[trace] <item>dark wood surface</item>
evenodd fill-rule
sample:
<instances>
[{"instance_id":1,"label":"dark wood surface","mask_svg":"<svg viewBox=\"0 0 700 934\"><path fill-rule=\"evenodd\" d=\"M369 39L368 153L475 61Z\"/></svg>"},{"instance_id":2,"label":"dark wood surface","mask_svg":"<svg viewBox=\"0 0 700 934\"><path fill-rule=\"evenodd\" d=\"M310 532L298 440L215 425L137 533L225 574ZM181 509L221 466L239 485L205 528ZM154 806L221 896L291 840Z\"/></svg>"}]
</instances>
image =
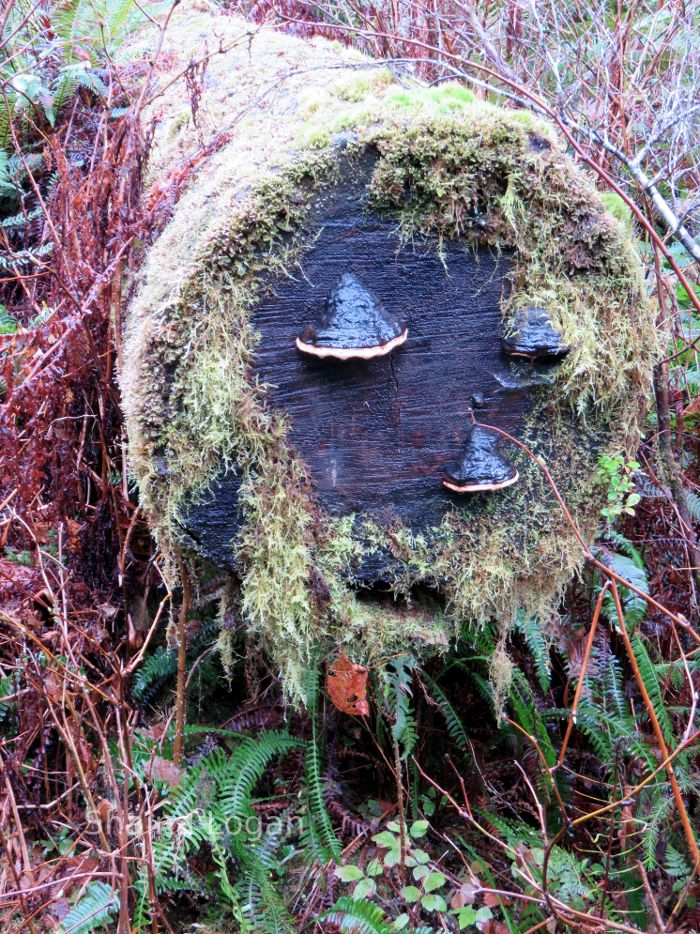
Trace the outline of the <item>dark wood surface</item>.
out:
<instances>
[{"instance_id":1,"label":"dark wood surface","mask_svg":"<svg viewBox=\"0 0 700 934\"><path fill-rule=\"evenodd\" d=\"M518 436L529 407L528 385L541 366L511 360L501 351L502 326L500 308L508 259L484 250L475 254L464 242L445 243L441 258L434 243L425 241L402 247L391 220L365 212L361 193L365 187L349 178L322 201L316 220L322 232L303 259L303 271L275 281L252 317L262 338L254 362L254 375L267 385L270 404L288 413L290 440L308 466L319 504L332 515L366 512L385 523L397 516L416 530L438 524L447 510L476 508L474 499L445 491L441 482L445 467L457 459L466 436L473 394L482 394L485 405L478 413L480 419ZM298 352L294 341L308 322L317 319L328 294L343 273L351 272L378 295L386 308L408 325L408 341L390 355L369 361L318 360ZM222 564L230 564L231 539L239 525L236 476L228 476L216 483L207 502L189 510L184 525L203 553ZM482 495L509 497L507 490Z\"/></svg>"}]
</instances>

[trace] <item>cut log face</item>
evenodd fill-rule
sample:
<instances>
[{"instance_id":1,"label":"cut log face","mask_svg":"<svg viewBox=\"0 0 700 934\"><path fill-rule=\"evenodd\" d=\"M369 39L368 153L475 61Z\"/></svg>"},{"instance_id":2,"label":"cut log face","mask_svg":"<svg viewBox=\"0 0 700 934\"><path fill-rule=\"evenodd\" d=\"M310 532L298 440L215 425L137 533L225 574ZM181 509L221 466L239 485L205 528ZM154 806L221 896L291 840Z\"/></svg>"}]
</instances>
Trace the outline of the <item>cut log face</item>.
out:
<instances>
[{"instance_id":1,"label":"cut log face","mask_svg":"<svg viewBox=\"0 0 700 934\"><path fill-rule=\"evenodd\" d=\"M458 242L437 243L427 240L402 245L391 221L367 211L356 180L347 179L326 197L313 222L321 231L302 260L303 276L276 278L252 314L252 322L260 337L253 360L253 376L265 387L270 406L286 415L290 443L307 466L316 503L332 516L367 515L389 527L397 519L417 533L440 524L448 512L474 513L483 507L483 499L453 495L465 486L449 468L462 459L472 434L472 408L479 408L479 418L518 437L531 407L531 389L546 382L551 366L510 360L502 354L502 302L508 290L509 257L486 249L475 251ZM184 518L184 527L201 551L218 563L231 564L231 539L240 525L237 475L230 473L218 479L204 503L191 506ZM308 337L309 310L316 308L330 296L312 339L352 343L355 334L375 333L391 342L398 327L402 345L374 359L324 359L318 354L300 353L293 335ZM515 482L501 471L497 478L467 479L473 491L499 490ZM382 561L365 563L364 578L382 575ZM364 308L355 318L346 310L354 300ZM456 480L452 485L443 482L447 474Z\"/></svg>"},{"instance_id":2,"label":"cut log face","mask_svg":"<svg viewBox=\"0 0 700 934\"><path fill-rule=\"evenodd\" d=\"M379 218L348 211L341 199L334 214L323 221L324 232L304 260L304 280L277 282L274 295L262 302L253 315L253 323L261 336L253 364L255 374L267 387L270 404L287 415L290 442L309 469L318 504L335 516L359 513L397 517L416 529L437 524L454 506L442 486L443 471L460 455L471 426L471 396L481 392L488 402L482 418L518 436L529 407L529 392L519 386L511 363L501 355L502 319L500 308L508 262L486 251L476 257L459 244L446 244L442 263L432 242L401 250L391 224ZM372 361L349 360L341 364L298 354L288 338L305 318L314 292L324 294L348 261L394 317L405 313L409 337L399 349Z\"/></svg>"}]
</instances>

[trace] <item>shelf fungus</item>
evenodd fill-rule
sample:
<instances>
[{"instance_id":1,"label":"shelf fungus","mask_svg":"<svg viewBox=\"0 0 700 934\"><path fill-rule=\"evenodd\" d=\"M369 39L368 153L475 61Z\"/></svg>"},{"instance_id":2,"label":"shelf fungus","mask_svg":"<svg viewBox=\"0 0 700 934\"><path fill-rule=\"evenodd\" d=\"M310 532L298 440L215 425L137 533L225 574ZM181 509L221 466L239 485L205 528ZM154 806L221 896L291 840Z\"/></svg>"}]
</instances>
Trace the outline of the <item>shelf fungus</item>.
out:
<instances>
[{"instance_id":1,"label":"shelf fungus","mask_svg":"<svg viewBox=\"0 0 700 934\"><path fill-rule=\"evenodd\" d=\"M406 341L408 331L354 275L345 272L327 298L325 308L318 322L306 325L296 343L300 352L320 358L332 358L340 360L362 359L367 360L386 355Z\"/></svg>"},{"instance_id":2,"label":"shelf fungus","mask_svg":"<svg viewBox=\"0 0 700 934\"><path fill-rule=\"evenodd\" d=\"M502 347L506 354L535 360L547 358L559 358L568 353L569 348L563 341L561 333L552 325L550 316L546 309L539 307L527 307L517 311L510 332L502 339Z\"/></svg>"},{"instance_id":3,"label":"shelf fungus","mask_svg":"<svg viewBox=\"0 0 700 934\"><path fill-rule=\"evenodd\" d=\"M444 487L458 493L490 491L507 487L515 483L519 477L518 470L497 451L498 437L485 428L473 427L470 433L460 461L445 473L443 480Z\"/></svg>"}]
</instances>

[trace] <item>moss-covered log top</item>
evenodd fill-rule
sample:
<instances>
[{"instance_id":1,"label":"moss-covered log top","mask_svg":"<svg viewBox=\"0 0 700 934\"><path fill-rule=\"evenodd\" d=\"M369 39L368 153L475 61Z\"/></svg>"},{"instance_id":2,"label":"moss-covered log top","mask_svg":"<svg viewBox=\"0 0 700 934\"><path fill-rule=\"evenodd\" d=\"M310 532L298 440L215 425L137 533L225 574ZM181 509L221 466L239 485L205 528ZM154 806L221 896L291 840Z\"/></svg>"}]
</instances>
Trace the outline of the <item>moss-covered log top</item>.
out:
<instances>
[{"instance_id":1,"label":"moss-covered log top","mask_svg":"<svg viewBox=\"0 0 700 934\"><path fill-rule=\"evenodd\" d=\"M319 237L319 213L351 173L364 212L386 227L401 251L419 248L438 258L447 276L456 256L488 255L508 266L508 286L498 309L505 327L523 304L549 308L570 352L531 393L519 438L546 463L584 537L595 534L602 496L596 479L600 454L634 450L657 339L627 228L608 212L587 175L567 155L552 129L526 113L491 106L453 83L434 88L401 85L376 64L323 42L304 43L201 8L183 8L172 26L162 62L164 93L154 103L161 117L149 170L149 185L163 187L188 158L198 165L164 232L148 251L128 314L122 380L131 462L144 507L166 556L187 545L186 516L223 476L234 477L239 525L230 547L241 584L230 591L247 623L272 649L292 693L301 694L301 671L316 654L340 645L356 660L401 649L444 646L463 622L497 617L505 627L518 607L533 613L549 612L581 559L580 547L538 465L523 450L514 455L521 481L498 494L451 498L444 514L422 529L401 521L391 510L334 514L316 493L313 473L292 442L293 428L256 375L256 354L265 354L255 317L268 301L305 276L305 262ZM359 600L352 582L370 556L381 554L385 577L399 596L422 584L441 592L440 611ZM206 39L232 48L209 62L195 126L180 82L169 83Z\"/></svg>"}]
</instances>

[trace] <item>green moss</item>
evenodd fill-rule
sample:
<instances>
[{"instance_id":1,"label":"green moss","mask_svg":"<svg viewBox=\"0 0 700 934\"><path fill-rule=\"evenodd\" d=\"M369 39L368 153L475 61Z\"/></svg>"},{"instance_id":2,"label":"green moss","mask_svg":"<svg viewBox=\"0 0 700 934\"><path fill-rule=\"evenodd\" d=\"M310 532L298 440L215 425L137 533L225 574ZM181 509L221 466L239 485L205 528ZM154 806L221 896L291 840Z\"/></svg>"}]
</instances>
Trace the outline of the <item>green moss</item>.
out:
<instances>
[{"instance_id":1,"label":"green moss","mask_svg":"<svg viewBox=\"0 0 700 934\"><path fill-rule=\"evenodd\" d=\"M342 79L334 85L334 93L341 100L354 103L363 102L369 97L379 94L388 86L394 85L395 80L388 68L380 68L370 71L364 70L360 73L353 74L349 79Z\"/></svg>"},{"instance_id":2,"label":"green moss","mask_svg":"<svg viewBox=\"0 0 700 934\"><path fill-rule=\"evenodd\" d=\"M314 127L312 126L300 133L298 137L298 142L301 147L305 148L320 149L328 146L330 142L331 132L328 128L322 127Z\"/></svg>"},{"instance_id":3,"label":"green moss","mask_svg":"<svg viewBox=\"0 0 700 934\"><path fill-rule=\"evenodd\" d=\"M516 456L522 480L506 507L498 497L472 499L469 511L448 513L440 526L418 535L394 522L388 529L366 515L331 521L315 504L306 468L287 444L285 420L266 409L264 389L252 383L248 367L258 339L249 322L263 279L292 272L315 232L305 226L315 201L332 182L338 157L330 141L333 126L353 129L356 139L349 157L369 147L380 154L368 189L370 207L393 218L402 237L427 234L437 246L446 239L462 239L467 250L484 244L513 253L513 295L503 308L506 320L521 302L551 307L571 351L552 376L554 391L537 394L523 440L545 461L583 534L590 539L597 526L600 497L595 481L599 453L613 446L631 452L636 444L657 337L645 297L639 264L623 228L611 216L583 173L555 146L532 146L533 136L553 140L551 129L534 118L482 104L457 84L403 91L374 76L350 81L313 104L314 122L297 130L307 144L245 194L224 218L194 220L213 229L173 291L172 284L145 287L133 317L124 381L132 460L146 509L166 556L177 541L181 507L201 495L222 467L233 467L242 475L241 500L245 521L236 557L243 570L239 605L247 623L272 651L293 697L303 695L303 670L320 654L342 644L354 659L372 659L412 646L417 651L438 651L468 621L500 620L505 630L519 608L547 617L581 560L580 547L538 466L523 452ZM374 605L360 599L350 582L364 555L390 554L395 603ZM416 585L428 585L443 594L445 609L424 611L412 595ZM494 661L494 679L500 683L508 666L502 650ZM512 514L524 517L515 535ZM338 98L351 104L339 113Z\"/></svg>"},{"instance_id":4,"label":"green moss","mask_svg":"<svg viewBox=\"0 0 700 934\"><path fill-rule=\"evenodd\" d=\"M633 232L633 216L629 207L621 197L616 192L603 192L600 196L606 210L622 224L624 225L630 237Z\"/></svg>"}]
</instances>

